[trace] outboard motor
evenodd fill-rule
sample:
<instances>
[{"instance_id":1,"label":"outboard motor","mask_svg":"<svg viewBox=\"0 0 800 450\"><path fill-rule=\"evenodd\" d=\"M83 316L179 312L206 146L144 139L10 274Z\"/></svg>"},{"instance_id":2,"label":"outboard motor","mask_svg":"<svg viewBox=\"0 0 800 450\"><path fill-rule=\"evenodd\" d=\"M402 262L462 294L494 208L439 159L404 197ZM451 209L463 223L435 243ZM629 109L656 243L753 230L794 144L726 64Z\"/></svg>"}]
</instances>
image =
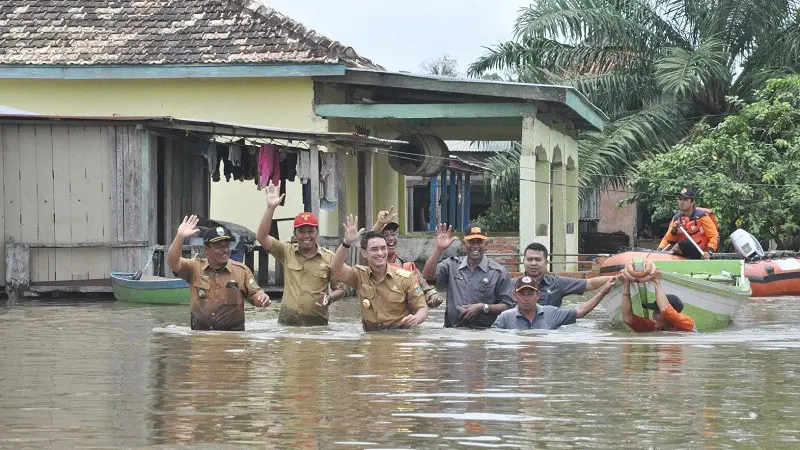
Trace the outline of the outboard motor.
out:
<instances>
[{"instance_id":1,"label":"outboard motor","mask_svg":"<svg viewBox=\"0 0 800 450\"><path fill-rule=\"evenodd\" d=\"M758 240L749 233L742 229L736 229L730 236L732 244L738 255L748 261L753 261L758 260L764 257L764 252L762 247Z\"/></svg>"}]
</instances>

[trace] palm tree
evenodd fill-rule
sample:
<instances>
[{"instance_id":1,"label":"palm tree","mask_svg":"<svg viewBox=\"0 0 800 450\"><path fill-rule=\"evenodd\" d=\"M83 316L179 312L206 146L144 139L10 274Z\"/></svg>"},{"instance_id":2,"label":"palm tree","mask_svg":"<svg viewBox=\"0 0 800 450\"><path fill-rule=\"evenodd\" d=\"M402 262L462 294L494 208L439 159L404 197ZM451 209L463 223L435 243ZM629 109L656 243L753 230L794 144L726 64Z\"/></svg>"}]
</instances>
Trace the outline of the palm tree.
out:
<instances>
[{"instance_id":1,"label":"palm tree","mask_svg":"<svg viewBox=\"0 0 800 450\"><path fill-rule=\"evenodd\" d=\"M515 40L487 49L487 53L470 66L468 73L473 76L492 70L511 70L519 74L520 81L569 85L583 92L612 119L603 132L583 133L579 147L581 187L624 185L624 175L636 160L654 151L665 151L688 135L699 121L717 122L737 106L725 98L732 95L748 100L766 79L800 71L800 17L796 0L539 0L521 11L515 26Z\"/></svg>"}]
</instances>

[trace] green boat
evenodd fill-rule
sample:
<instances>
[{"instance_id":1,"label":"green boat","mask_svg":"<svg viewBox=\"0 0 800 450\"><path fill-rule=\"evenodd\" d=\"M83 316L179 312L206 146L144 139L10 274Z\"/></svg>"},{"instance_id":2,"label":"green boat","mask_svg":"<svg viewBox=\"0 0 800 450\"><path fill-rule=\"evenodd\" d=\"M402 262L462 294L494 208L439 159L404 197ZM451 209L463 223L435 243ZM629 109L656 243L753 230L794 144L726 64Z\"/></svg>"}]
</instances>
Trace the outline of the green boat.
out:
<instances>
[{"instance_id":1,"label":"green boat","mask_svg":"<svg viewBox=\"0 0 800 450\"><path fill-rule=\"evenodd\" d=\"M135 273L114 271L111 274L112 285L115 298L120 301L135 303L159 305L190 305L190 291L188 283L182 279L145 275L138 279L132 279Z\"/></svg>"},{"instance_id":2,"label":"green boat","mask_svg":"<svg viewBox=\"0 0 800 450\"><path fill-rule=\"evenodd\" d=\"M677 295L684 304L683 313L693 317L697 331L705 331L724 328L732 321L734 316L745 300L751 296L750 282L744 273L744 260L680 260L660 261L652 260L653 264L662 271L661 284L666 293ZM631 286L631 298L634 315L650 318L650 311L642 308L642 303L655 302L655 297L652 283L637 283ZM601 303L610 316L616 321L622 322L621 306L623 287L619 281ZM642 253L636 253L631 259L638 257Z\"/></svg>"}]
</instances>

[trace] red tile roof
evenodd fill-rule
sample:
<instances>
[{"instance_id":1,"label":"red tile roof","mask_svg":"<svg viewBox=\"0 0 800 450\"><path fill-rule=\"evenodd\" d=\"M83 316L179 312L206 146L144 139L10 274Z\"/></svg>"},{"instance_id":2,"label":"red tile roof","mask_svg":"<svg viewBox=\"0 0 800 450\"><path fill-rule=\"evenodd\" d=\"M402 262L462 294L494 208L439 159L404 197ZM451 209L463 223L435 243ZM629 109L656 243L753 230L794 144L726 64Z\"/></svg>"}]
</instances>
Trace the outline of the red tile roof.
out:
<instances>
[{"instance_id":1,"label":"red tile roof","mask_svg":"<svg viewBox=\"0 0 800 450\"><path fill-rule=\"evenodd\" d=\"M345 63L348 67L382 69L371 61L358 55L354 50L320 34L254 0L0 0L0 65L156 65L181 64Z\"/></svg>"}]
</instances>

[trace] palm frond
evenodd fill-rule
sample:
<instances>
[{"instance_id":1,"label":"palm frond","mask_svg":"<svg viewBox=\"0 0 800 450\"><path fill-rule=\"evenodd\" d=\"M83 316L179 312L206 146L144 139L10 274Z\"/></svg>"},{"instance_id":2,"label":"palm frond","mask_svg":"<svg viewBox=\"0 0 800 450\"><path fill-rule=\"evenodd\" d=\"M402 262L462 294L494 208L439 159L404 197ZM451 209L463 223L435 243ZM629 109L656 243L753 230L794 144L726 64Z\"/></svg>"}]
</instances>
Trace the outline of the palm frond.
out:
<instances>
[{"instance_id":1,"label":"palm frond","mask_svg":"<svg viewBox=\"0 0 800 450\"><path fill-rule=\"evenodd\" d=\"M623 179L616 177L625 173L636 160L652 152L665 150L685 136L689 126L685 118L686 106L676 102L666 102L651 106L627 117L607 125L603 132L585 133L579 143L579 174L581 187L586 188L600 186L620 187Z\"/></svg>"},{"instance_id":2,"label":"palm frond","mask_svg":"<svg viewBox=\"0 0 800 450\"><path fill-rule=\"evenodd\" d=\"M655 65L655 78L658 85L664 93L682 99L688 98L699 86L706 85L716 80L729 80L731 75L726 65L727 55L724 45L721 41L711 39L703 43L694 52L679 48L672 48L667 51L664 57L657 61Z\"/></svg>"},{"instance_id":3,"label":"palm frond","mask_svg":"<svg viewBox=\"0 0 800 450\"><path fill-rule=\"evenodd\" d=\"M539 38L564 39L571 43L590 43L599 47L620 47L641 52L649 51L663 45L676 45L680 42L685 42L681 34L664 21L644 2L636 0L540 0L523 11L515 25L515 36L522 38Z\"/></svg>"},{"instance_id":4,"label":"palm frond","mask_svg":"<svg viewBox=\"0 0 800 450\"><path fill-rule=\"evenodd\" d=\"M519 197L519 183L520 177L519 164L521 152L521 147L519 142L512 142L511 147L505 152L498 153L487 160L487 175L490 180L491 190L504 200L510 202L518 201Z\"/></svg>"}]
</instances>

